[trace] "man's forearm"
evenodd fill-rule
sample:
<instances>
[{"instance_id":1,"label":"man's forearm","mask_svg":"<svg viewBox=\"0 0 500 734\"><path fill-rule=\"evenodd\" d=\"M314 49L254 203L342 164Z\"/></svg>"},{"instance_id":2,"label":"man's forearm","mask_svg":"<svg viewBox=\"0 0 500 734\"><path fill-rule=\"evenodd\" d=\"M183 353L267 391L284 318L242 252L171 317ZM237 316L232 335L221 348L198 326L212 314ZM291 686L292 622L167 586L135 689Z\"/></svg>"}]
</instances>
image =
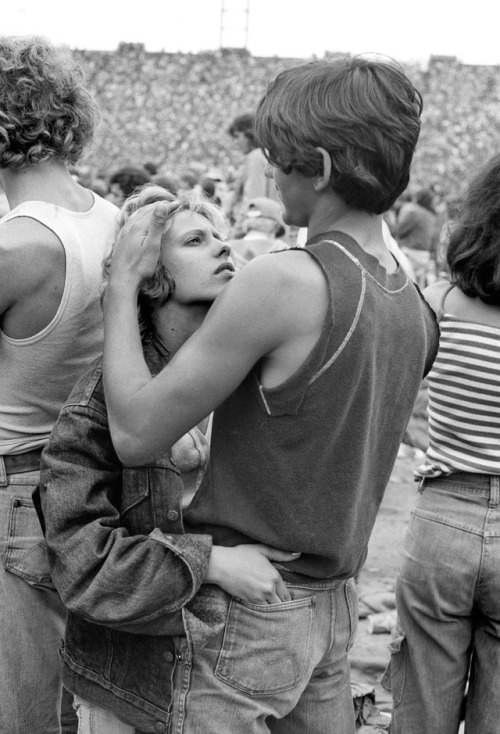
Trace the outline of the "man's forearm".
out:
<instances>
[{"instance_id":1,"label":"man's forearm","mask_svg":"<svg viewBox=\"0 0 500 734\"><path fill-rule=\"evenodd\" d=\"M137 391L151 380L151 375L144 359L137 316L137 288L131 283L124 282L114 283L110 280L104 300L104 346L103 373L110 424L113 428L113 439L123 435L124 441L126 436L136 425L136 421L130 421L134 415L133 398Z\"/></svg>"}]
</instances>

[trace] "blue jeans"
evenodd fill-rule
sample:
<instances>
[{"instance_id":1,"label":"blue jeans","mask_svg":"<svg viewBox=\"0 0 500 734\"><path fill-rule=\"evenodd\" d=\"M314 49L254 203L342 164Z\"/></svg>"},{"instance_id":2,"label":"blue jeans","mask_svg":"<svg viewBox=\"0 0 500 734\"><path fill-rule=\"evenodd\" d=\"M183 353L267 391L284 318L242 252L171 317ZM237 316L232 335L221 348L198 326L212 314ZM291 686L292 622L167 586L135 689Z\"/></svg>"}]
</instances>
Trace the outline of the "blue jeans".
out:
<instances>
[{"instance_id":1,"label":"blue jeans","mask_svg":"<svg viewBox=\"0 0 500 734\"><path fill-rule=\"evenodd\" d=\"M354 734L355 728L349 666L347 654L354 641L358 615L357 593L353 580L299 585L288 584L293 601L269 605L253 605L231 599L224 629L199 648L195 630L188 627L186 638L177 638L178 661L175 673L171 734L333 734Z\"/></svg>"},{"instance_id":2,"label":"blue jeans","mask_svg":"<svg viewBox=\"0 0 500 734\"><path fill-rule=\"evenodd\" d=\"M469 677L465 725L467 734L499 734L500 724L500 476L458 473L445 477L425 480L409 524L397 586L398 627L392 644L391 679L394 703L391 734L457 734L467 682Z\"/></svg>"},{"instance_id":3,"label":"blue jeans","mask_svg":"<svg viewBox=\"0 0 500 734\"><path fill-rule=\"evenodd\" d=\"M76 732L76 717L72 707L72 697L66 692L62 695L61 663L58 652L63 635L66 615L61 601L51 582L42 534L31 496L38 481L38 471L28 471L7 475L4 459L0 457L0 722L0 732L7 734L54 734Z\"/></svg>"},{"instance_id":4,"label":"blue jeans","mask_svg":"<svg viewBox=\"0 0 500 734\"><path fill-rule=\"evenodd\" d=\"M78 718L78 734L135 734L135 728L122 722L109 712L91 703L89 703L75 696L75 707Z\"/></svg>"}]
</instances>

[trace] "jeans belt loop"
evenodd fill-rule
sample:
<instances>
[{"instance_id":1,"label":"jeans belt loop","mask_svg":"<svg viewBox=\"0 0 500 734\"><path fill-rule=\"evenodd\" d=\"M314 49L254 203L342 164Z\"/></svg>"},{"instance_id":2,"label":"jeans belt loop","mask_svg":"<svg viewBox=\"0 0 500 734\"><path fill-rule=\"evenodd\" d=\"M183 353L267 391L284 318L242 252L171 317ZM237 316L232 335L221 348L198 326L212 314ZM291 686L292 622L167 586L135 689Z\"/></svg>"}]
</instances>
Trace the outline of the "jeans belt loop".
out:
<instances>
[{"instance_id":1,"label":"jeans belt loop","mask_svg":"<svg viewBox=\"0 0 500 734\"><path fill-rule=\"evenodd\" d=\"M489 506L494 507L498 506L500 501L500 476L494 475L490 477L490 493Z\"/></svg>"},{"instance_id":2,"label":"jeans belt loop","mask_svg":"<svg viewBox=\"0 0 500 734\"><path fill-rule=\"evenodd\" d=\"M3 456L0 456L0 487L6 487L8 484L7 474L4 460Z\"/></svg>"}]
</instances>

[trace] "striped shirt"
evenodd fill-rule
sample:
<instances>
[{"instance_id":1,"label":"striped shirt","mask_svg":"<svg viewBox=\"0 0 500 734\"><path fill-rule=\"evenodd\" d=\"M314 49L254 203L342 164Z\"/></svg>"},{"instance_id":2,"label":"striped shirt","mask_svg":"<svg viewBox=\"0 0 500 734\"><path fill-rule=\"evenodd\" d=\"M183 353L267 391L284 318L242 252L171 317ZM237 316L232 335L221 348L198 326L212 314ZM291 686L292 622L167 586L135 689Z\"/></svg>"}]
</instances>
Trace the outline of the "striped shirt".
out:
<instances>
[{"instance_id":1,"label":"striped shirt","mask_svg":"<svg viewBox=\"0 0 500 734\"><path fill-rule=\"evenodd\" d=\"M454 472L464 472L500 474L500 328L462 320L445 312L440 323L441 333L438 353L432 369L428 375L429 393L428 415L429 419L429 446L424 464L416 470L415 477L433 477Z\"/></svg>"}]
</instances>

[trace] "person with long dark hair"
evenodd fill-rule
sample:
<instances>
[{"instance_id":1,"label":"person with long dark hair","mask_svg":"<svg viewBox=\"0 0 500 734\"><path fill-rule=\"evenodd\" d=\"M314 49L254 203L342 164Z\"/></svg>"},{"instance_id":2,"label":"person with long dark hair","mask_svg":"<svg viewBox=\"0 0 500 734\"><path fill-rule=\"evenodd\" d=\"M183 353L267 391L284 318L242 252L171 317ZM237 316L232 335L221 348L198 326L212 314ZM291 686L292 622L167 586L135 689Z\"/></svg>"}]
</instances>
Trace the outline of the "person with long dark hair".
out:
<instances>
[{"instance_id":1,"label":"person with long dark hair","mask_svg":"<svg viewBox=\"0 0 500 734\"><path fill-rule=\"evenodd\" d=\"M440 322L440 343L437 357L429 376L429 445L424 463L418 468L419 494L406 535L402 564L397 584L398 623L392 644L391 673L394 702L392 734L457 734L467 686L468 690L465 710L466 732L492 734L499 731L500 713L500 540L500 155L496 155L480 171L470 185L461 214L451 234L447 252L450 279L430 285L423 293Z\"/></svg>"}]
</instances>

